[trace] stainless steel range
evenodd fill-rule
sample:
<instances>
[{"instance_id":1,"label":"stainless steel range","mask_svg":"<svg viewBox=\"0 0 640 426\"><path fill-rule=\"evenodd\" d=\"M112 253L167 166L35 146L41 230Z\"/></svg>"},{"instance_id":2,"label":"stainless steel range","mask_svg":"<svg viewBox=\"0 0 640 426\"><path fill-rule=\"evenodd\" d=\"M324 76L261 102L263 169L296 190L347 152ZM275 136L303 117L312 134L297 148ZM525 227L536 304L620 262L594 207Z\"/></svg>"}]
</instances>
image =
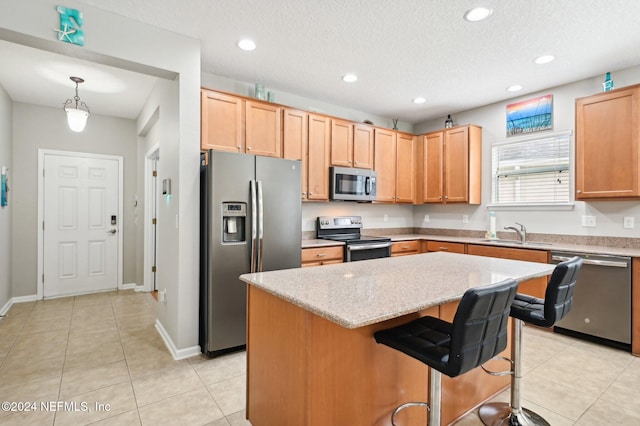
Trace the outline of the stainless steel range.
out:
<instances>
[{"instance_id":1,"label":"stainless steel range","mask_svg":"<svg viewBox=\"0 0 640 426\"><path fill-rule=\"evenodd\" d=\"M317 218L317 238L345 242L345 247L344 258L346 262L365 260L378 258L389 257L391 253L391 239L386 237L365 236L361 235L362 219L360 216L323 216Z\"/></svg>"}]
</instances>

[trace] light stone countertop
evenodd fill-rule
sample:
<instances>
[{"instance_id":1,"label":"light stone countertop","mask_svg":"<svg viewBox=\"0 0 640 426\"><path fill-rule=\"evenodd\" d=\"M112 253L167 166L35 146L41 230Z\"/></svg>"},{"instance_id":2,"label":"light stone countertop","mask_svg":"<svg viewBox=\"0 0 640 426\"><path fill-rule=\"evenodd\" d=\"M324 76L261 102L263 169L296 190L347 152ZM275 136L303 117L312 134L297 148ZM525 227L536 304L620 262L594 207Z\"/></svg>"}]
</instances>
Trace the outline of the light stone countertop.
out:
<instances>
[{"instance_id":1,"label":"light stone countertop","mask_svg":"<svg viewBox=\"0 0 640 426\"><path fill-rule=\"evenodd\" d=\"M434 252L415 255L338 264L319 267L291 269L240 275L241 280L324 318L350 329L361 327L419 311L427 308L460 299L467 289L498 282L510 277L522 281L550 274L555 265L442 252Z\"/></svg>"},{"instance_id":2,"label":"light stone countertop","mask_svg":"<svg viewBox=\"0 0 640 426\"><path fill-rule=\"evenodd\" d=\"M529 244L520 244L517 240L500 239L493 241L487 241L482 238L436 235L426 234L395 234L389 236L392 242L415 240L426 240L490 246L536 250L551 251L561 251L575 253L582 253L598 255L608 255L619 256L640 257L640 249L636 248L615 247L611 246L578 244L574 244L563 242L552 242L530 241ZM302 248L309 248L335 246L345 245L344 243L329 240L317 239L302 239Z\"/></svg>"}]
</instances>

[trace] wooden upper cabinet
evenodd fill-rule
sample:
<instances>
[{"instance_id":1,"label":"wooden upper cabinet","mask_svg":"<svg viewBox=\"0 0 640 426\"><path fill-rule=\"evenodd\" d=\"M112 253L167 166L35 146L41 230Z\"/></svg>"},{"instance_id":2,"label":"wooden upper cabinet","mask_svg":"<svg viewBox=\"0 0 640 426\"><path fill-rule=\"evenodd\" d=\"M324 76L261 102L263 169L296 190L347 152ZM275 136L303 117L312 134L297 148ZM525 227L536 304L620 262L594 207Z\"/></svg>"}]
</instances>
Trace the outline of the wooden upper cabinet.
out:
<instances>
[{"instance_id":1,"label":"wooden upper cabinet","mask_svg":"<svg viewBox=\"0 0 640 426\"><path fill-rule=\"evenodd\" d=\"M212 149L221 151L240 152L244 152L244 100L239 98L207 90L201 90L201 149L205 150Z\"/></svg>"},{"instance_id":2,"label":"wooden upper cabinet","mask_svg":"<svg viewBox=\"0 0 640 426\"><path fill-rule=\"evenodd\" d=\"M307 200L328 200L329 196L329 176L330 136L331 125L328 117L312 114L308 114L308 160L307 167L308 181L307 188L308 186Z\"/></svg>"},{"instance_id":3,"label":"wooden upper cabinet","mask_svg":"<svg viewBox=\"0 0 640 426\"><path fill-rule=\"evenodd\" d=\"M437 133L428 134L423 137L423 150L424 154L423 161L423 192L424 194L423 201L427 203L438 203L443 201L443 162L444 132L435 132Z\"/></svg>"},{"instance_id":4,"label":"wooden upper cabinet","mask_svg":"<svg viewBox=\"0 0 640 426\"><path fill-rule=\"evenodd\" d=\"M374 129L368 126L355 124L353 127L353 167L371 169L374 167L373 161L374 157Z\"/></svg>"},{"instance_id":5,"label":"wooden upper cabinet","mask_svg":"<svg viewBox=\"0 0 640 426\"><path fill-rule=\"evenodd\" d=\"M477 126L470 125L456 127L425 135L423 139L423 200L427 203L433 202L438 203L458 203L481 204L481 157L482 129Z\"/></svg>"},{"instance_id":6,"label":"wooden upper cabinet","mask_svg":"<svg viewBox=\"0 0 640 426\"><path fill-rule=\"evenodd\" d=\"M401 203L414 203L415 199L415 181L414 146L415 136L409 134L397 133L396 138L396 202Z\"/></svg>"},{"instance_id":7,"label":"wooden upper cabinet","mask_svg":"<svg viewBox=\"0 0 640 426\"><path fill-rule=\"evenodd\" d=\"M293 109L285 108L283 112L283 158L293 160L301 160L302 198L304 201L307 197L307 187L308 183L307 172L308 160L307 156L308 130L308 115L306 112Z\"/></svg>"},{"instance_id":8,"label":"wooden upper cabinet","mask_svg":"<svg viewBox=\"0 0 640 426\"><path fill-rule=\"evenodd\" d=\"M331 119L331 132L330 155L330 163L332 166L351 167L353 166L353 124L347 121L334 119Z\"/></svg>"},{"instance_id":9,"label":"wooden upper cabinet","mask_svg":"<svg viewBox=\"0 0 640 426\"><path fill-rule=\"evenodd\" d=\"M282 115L282 108L278 106L266 103L250 101L246 101L246 128L245 139L246 153L263 156L282 157L282 131L281 127Z\"/></svg>"},{"instance_id":10,"label":"wooden upper cabinet","mask_svg":"<svg viewBox=\"0 0 640 426\"><path fill-rule=\"evenodd\" d=\"M390 130L376 128L374 134L374 169L377 173L376 190L376 201L393 203L396 199L396 152L397 136L395 132Z\"/></svg>"},{"instance_id":11,"label":"wooden upper cabinet","mask_svg":"<svg viewBox=\"0 0 640 426\"><path fill-rule=\"evenodd\" d=\"M639 146L640 134L640 85L636 85L582 98L576 99L576 200L600 199L635 199L640 198Z\"/></svg>"}]
</instances>

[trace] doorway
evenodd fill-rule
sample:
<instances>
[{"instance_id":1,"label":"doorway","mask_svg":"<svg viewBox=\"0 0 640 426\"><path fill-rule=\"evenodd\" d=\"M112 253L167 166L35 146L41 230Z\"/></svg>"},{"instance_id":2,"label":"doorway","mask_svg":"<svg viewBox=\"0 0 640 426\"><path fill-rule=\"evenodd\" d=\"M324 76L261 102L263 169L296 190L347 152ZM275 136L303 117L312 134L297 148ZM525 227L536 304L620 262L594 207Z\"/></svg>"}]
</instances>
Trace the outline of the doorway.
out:
<instances>
[{"instance_id":1,"label":"doorway","mask_svg":"<svg viewBox=\"0 0 640 426\"><path fill-rule=\"evenodd\" d=\"M145 159L144 190L145 191L144 228L144 271L143 275L144 285L144 291L153 292L157 291L156 284L157 225L158 217L158 197L157 170L159 159L159 145L155 144L146 154Z\"/></svg>"},{"instance_id":2,"label":"doorway","mask_svg":"<svg viewBox=\"0 0 640 426\"><path fill-rule=\"evenodd\" d=\"M116 156L39 149L38 220L39 228L38 248L39 256L38 267L42 278L38 290L38 298L48 298L115 290L122 286L122 246L121 223L123 216L122 200L123 188L123 157Z\"/></svg>"}]
</instances>

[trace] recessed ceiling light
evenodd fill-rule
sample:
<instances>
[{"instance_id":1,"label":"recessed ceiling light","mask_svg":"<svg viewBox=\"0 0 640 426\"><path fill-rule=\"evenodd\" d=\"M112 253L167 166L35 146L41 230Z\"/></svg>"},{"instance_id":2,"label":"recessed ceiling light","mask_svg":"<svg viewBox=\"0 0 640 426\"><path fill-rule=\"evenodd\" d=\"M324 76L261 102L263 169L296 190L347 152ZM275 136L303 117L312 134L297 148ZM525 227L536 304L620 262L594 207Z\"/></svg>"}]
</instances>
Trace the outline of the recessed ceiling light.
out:
<instances>
[{"instance_id":1,"label":"recessed ceiling light","mask_svg":"<svg viewBox=\"0 0 640 426\"><path fill-rule=\"evenodd\" d=\"M464 17L467 21L474 22L480 21L485 19L492 15L493 10L488 8L482 7L477 7L467 11L464 15Z\"/></svg>"},{"instance_id":2,"label":"recessed ceiling light","mask_svg":"<svg viewBox=\"0 0 640 426\"><path fill-rule=\"evenodd\" d=\"M248 39L241 39L237 44L239 48L246 51L250 51L255 50L256 46L256 45L252 40Z\"/></svg>"},{"instance_id":3,"label":"recessed ceiling light","mask_svg":"<svg viewBox=\"0 0 640 426\"><path fill-rule=\"evenodd\" d=\"M511 92L515 92L519 91L523 89L523 86L516 84L514 85L512 85L506 88L507 91Z\"/></svg>"},{"instance_id":4,"label":"recessed ceiling light","mask_svg":"<svg viewBox=\"0 0 640 426\"><path fill-rule=\"evenodd\" d=\"M423 97L418 97L413 99L413 103L417 104L421 104L426 102L426 99Z\"/></svg>"},{"instance_id":5,"label":"recessed ceiling light","mask_svg":"<svg viewBox=\"0 0 640 426\"><path fill-rule=\"evenodd\" d=\"M351 83L357 81L358 79L357 75L350 73L349 74L345 74L342 78L343 81Z\"/></svg>"},{"instance_id":6,"label":"recessed ceiling light","mask_svg":"<svg viewBox=\"0 0 640 426\"><path fill-rule=\"evenodd\" d=\"M534 59L534 63L539 64L544 64L552 62L555 58L554 55L543 55Z\"/></svg>"}]
</instances>

